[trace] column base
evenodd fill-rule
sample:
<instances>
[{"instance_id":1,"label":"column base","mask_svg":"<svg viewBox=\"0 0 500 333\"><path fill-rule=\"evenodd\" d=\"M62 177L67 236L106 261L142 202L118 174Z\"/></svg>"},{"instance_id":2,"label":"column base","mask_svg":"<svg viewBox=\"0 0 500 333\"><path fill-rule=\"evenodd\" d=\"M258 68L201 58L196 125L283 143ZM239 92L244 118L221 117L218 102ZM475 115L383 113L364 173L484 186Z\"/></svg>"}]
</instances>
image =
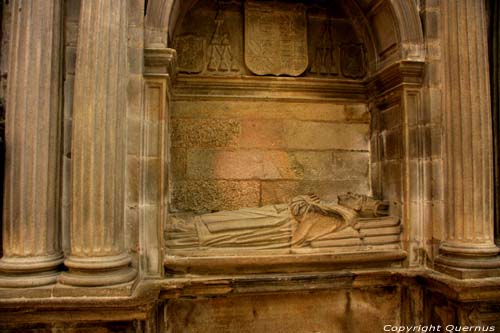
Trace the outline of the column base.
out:
<instances>
[{"instance_id":1,"label":"column base","mask_svg":"<svg viewBox=\"0 0 500 333\"><path fill-rule=\"evenodd\" d=\"M494 277L500 277L500 257L497 256L500 250L493 242L484 244L466 244L446 242L441 245L440 250L440 255L436 258L434 268L436 270L461 279L483 278Z\"/></svg>"},{"instance_id":2,"label":"column base","mask_svg":"<svg viewBox=\"0 0 500 333\"><path fill-rule=\"evenodd\" d=\"M63 284L75 286L90 287L108 286L113 285L120 284L132 281L136 276L137 272L130 266L131 258L127 253L115 256L97 257L83 257L71 256L63 262L69 268L69 272L64 272L59 276L58 281Z\"/></svg>"},{"instance_id":3,"label":"column base","mask_svg":"<svg viewBox=\"0 0 500 333\"><path fill-rule=\"evenodd\" d=\"M29 257L4 257L0 259L0 287L15 288L22 288L37 287L56 283L60 272L59 267L63 262L64 258L62 254L54 254L56 255Z\"/></svg>"}]
</instances>

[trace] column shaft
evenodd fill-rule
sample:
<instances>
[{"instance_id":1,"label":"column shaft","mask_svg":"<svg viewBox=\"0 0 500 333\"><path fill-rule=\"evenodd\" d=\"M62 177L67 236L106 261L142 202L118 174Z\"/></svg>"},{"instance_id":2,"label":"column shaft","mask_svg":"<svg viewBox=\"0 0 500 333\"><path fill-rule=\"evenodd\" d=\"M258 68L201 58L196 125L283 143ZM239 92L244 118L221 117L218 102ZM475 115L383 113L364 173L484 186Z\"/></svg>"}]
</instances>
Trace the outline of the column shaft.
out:
<instances>
[{"instance_id":1,"label":"column shaft","mask_svg":"<svg viewBox=\"0 0 500 333\"><path fill-rule=\"evenodd\" d=\"M60 249L59 230L59 203L61 115L61 0L34 1L24 0L11 1L12 13L8 75L8 85L6 115L6 150L4 216L3 231L3 256L0 262L0 286L14 287L38 286L55 282L57 278L57 267L62 263L63 257Z\"/></svg>"},{"instance_id":2,"label":"column shaft","mask_svg":"<svg viewBox=\"0 0 500 333\"><path fill-rule=\"evenodd\" d=\"M60 281L67 284L89 286L108 285L130 281L134 278L135 272L130 266L131 259L124 247L124 196L125 192L126 120L127 36L127 1L86 0L81 3L74 96L72 148L72 166L71 256L64 262L70 271L61 275Z\"/></svg>"},{"instance_id":3,"label":"column shaft","mask_svg":"<svg viewBox=\"0 0 500 333\"><path fill-rule=\"evenodd\" d=\"M493 175L492 152L492 131L487 43L487 20L484 1L468 0L442 0L442 10L443 34L442 38L445 81L444 111L446 152L445 168L447 232L446 239L441 246L436 268L440 269L461 277L478 277L490 275L485 271L500 266L496 256L499 250L495 245L493 239Z\"/></svg>"}]
</instances>

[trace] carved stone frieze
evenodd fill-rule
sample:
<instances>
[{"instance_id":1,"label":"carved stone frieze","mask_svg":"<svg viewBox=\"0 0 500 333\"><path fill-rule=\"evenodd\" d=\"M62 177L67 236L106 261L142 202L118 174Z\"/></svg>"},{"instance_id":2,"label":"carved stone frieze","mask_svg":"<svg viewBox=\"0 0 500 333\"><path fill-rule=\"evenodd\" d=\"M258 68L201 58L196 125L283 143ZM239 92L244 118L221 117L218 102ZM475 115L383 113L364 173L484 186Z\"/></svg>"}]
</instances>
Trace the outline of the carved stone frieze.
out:
<instances>
[{"instance_id":1,"label":"carved stone frieze","mask_svg":"<svg viewBox=\"0 0 500 333\"><path fill-rule=\"evenodd\" d=\"M253 1L247 1L245 5L245 61L248 68L256 75L282 75L299 76L307 69L308 63L307 28L305 6L301 4L269 3L261 3Z\"/></svg>"}]
</instances>

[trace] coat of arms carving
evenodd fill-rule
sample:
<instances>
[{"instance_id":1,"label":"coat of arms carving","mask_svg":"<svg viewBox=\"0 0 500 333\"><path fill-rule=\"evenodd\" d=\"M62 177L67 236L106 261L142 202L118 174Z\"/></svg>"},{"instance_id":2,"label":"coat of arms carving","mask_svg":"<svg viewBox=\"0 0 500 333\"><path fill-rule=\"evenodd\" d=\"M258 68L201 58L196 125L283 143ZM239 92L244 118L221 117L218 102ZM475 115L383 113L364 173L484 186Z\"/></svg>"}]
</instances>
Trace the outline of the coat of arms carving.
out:
<instances>
[{"instance_id":1,"label":"coat of arms carving","mask_svg":"<svg viewBox=\"0 0 500 333\"><path fill-rule=\"evenodd\" d=\"M349 78L353 78L357 79L362 78L366 75L363 44L343 44L341 47L341 58L342 73L345 77Z\"/></svg>"},{"instance_id":2,"label":"coat of arms carving","mask_svg":"<svg viewBox=\"0 0 500 333\"><path fill-rule=\"evenodd\" d=\"M198 73L202 72L204 68L205 48L205 42L204 38L198 36L192 35L184 35L176 38L175 43L175 47L177 51L178 57L178 68L179 72L190 73Z\"/></svg>"},{"instance_id":3,"label":"coat of arms carving","mask_svg":"<svg viewBox=\"0 0 500 333\"><path fill-rule=\"evenodd\" d=\"M287 4L261 3L250 0L245 3L245 62L250 71L257 75L282 75L299 76L308 68L307 29L306 13L304 4Z\"/></svg>"}]
</instances>

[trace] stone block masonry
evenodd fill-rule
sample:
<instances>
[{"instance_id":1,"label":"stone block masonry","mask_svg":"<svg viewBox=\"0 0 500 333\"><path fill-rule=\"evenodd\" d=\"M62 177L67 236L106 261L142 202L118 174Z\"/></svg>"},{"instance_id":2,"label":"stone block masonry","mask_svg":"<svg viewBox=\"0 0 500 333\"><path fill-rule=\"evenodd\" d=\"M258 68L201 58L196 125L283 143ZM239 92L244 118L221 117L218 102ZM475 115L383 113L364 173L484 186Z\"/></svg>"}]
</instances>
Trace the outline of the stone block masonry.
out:
<instances>
[{"instance_id":1,"label":"stone block masonry","mask_svg":"<svg viewBox=\"0 0 500 333\"><path fill-rule=\"evenodd\" d=\"M230 101L189 101L179 100L174 103L172 114L172 168L173 210L209 211L285 202L295 195L308 192L321 192L322 197L335 200L338 193L349 191L369 193L370 131L368 108L363 104L319 103L301 103L265 101L248 101L237 103ZM197 193L192 198L188 193Z\"/></svg>"}]
</instances>

